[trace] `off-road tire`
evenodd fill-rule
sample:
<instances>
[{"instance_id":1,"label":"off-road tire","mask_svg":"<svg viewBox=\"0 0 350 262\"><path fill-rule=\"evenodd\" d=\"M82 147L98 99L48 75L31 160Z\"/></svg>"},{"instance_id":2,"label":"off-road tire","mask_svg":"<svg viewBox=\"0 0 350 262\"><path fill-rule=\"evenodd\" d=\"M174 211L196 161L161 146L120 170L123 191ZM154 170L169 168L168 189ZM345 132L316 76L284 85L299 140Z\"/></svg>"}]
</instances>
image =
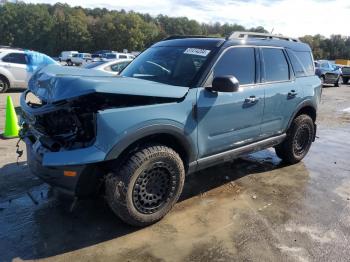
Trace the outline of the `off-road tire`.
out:
<instances>
[{"instance_id":1,"label":"off-road tire","mask_svg":"<svg viewBox=\"0 0 350 262\"><path fill-rule=\"evenodd\" d=\"M5 93L7 91L10 86L9 87L9 82L7 78L3 76L0 76L0 93Z\"/></svg>"},{"instance_id":2,"label":"off-road tire","mask_svg":"<svg viewBox=\"0 0 350 262\"><path fill-rule=\"evenodd\" d=\"M287 136L285 140L280 144L275 147L276 154L280 158L286 163L290 164L294 164L299 162L305 157L309 150L313 141L314 137L315 128L314 123L310 116L303 114L296 117L292 122L291 126L287 132Z\"/></svg>"},{"instance_id":3,"label":"off-road tire","mask_svg":"<svg viewBox=\"0 0 350 262\"><path fill-rule=\"evenodd\" d=\"M113 171L107 175L105 183L106 187L106 196L107 202L114 213L126 223L135 226L143 227L155 223L164 217L170 210L177 201L182 191L185 177L185 169L181 158L174 150L166 146L165 145L147 145L142 148L137 150L130 154L117 170Z\"/></svg>"}]
</instances>

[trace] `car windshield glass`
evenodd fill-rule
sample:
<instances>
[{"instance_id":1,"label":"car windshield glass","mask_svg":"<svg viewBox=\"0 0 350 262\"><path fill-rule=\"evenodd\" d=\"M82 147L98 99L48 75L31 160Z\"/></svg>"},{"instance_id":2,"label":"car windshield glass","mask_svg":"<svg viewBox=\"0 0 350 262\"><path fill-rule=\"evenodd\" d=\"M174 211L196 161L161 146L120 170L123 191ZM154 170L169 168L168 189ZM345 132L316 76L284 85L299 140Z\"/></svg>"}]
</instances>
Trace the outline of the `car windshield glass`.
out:
<instances>
[{"instance_id":1,"label":"car windshield glass","mask_svg":"<svg viewBox=\"0 0 350 262\"><path fill-rule=\"evenodd\" d=\"M107 62L103 61L98 61L100 62L95 62L87 64L84 66L83 67L87 69L90 69L96 67L105 63Z\"/></svg>"},{"instance_id":2,"label":"car windshield glass","mask_svg":"<svg viewBox=\"0 0 350 262\"><path fill-rule=\"evenodd\" d=\"M202 66L208 58L211 50L209 49L186 47L153 47L140 54L131 64L122 71L121 75L129 77L140 78L147 80L178 86L184 86L188 87Z\"/></svg>"}]
</instances>

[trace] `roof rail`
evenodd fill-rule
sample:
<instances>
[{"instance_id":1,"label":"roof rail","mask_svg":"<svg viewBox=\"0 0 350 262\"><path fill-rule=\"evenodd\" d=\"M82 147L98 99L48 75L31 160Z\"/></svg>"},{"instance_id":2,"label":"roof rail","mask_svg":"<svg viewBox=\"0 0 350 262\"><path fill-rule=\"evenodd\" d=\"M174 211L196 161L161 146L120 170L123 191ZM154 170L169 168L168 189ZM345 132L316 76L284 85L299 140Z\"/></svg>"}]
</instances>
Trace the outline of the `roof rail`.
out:
<instances>
[{"instance_id":1,"label":"roof rail","mask_svg":"<svg viewBox=\"0 0 350 262\"><path fill-rule=\"evenodd\" d=\"M199 35L172 35L168 37L167 37L161 40L163 41L177 39L193 38L212 38L214 37Z\"/></svg>"},{"instance_id":2,"label":"roof rail","mask_svg":"<svg viewBox=\"0 0 350 262\"><path fill-rule=\"evenodd\" d=\"M233 32L227 39L227 40L238 39L246 39L250 38L265 39L276 39L289 41L296 42L302 42L297 38L295 38L281 35L277 35L265 33L247 32Z\"/></svg>"}]
</instances>

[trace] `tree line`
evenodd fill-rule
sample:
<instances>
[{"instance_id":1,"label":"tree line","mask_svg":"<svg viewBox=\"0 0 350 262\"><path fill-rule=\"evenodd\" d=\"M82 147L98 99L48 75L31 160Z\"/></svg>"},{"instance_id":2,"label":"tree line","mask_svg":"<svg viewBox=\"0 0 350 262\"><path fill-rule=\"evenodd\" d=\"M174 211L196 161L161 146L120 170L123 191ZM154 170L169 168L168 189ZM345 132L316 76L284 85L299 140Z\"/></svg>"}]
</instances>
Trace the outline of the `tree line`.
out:
<instances>
[{"instance_id":1,"label":"tree line","mask_svg":"<svg viewBox=\"0 0 350 262\"><path fill-rule=\"evenodd\" d=\"M264 27L248 28L238 24L218 23L202 23L183 17L171 17L164 15L153 16L135 12L127 12L123 10L110 10L103 8L96 8L92 9L79 7L72 7L66 4L58 3L54 5L46 4L28 4L20 2L16 3L7 3L0 5L0 45L7 45L39 51L56 57L63 50L75 50L89 52L100 50L116 50L121 51L125 49L132 51L140 51L152 44L171 35L200 35L224 37L235 31L242 31L267 32ZM350 38L337 35L326 38L320 35L302 37L303 41L309 43L313 50L316 59L323 58L333 59L338 58L350 58Z\"/></svg>"}]
</instances>

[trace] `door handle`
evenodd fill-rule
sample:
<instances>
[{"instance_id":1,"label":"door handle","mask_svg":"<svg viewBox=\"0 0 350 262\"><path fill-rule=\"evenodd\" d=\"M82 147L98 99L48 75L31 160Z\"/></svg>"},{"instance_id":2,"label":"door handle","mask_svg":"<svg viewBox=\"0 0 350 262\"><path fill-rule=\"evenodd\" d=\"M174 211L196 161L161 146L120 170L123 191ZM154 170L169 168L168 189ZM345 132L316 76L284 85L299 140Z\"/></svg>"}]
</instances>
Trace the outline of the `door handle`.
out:
<instances>
[{"instance_id":1,"label":"door handle","mask_svg":"<svg viewBox=\"0 0 350 262\"><path fill-rule=\"evenodd\" d=\"M251 96L245 99L245 104L247 104L251 105L256 104L259 100L260 99L255 96Z\"/></svg>"},{"instance_id":2,"label":"door handle","mask_svg":"<svg viewBox=\"0 0 350 262\"><path fill-rule=\"evenodd\" d=\"M291 90L288 94L288 98L291 99L296 97L298 93L294 90Z\"/></svg>"},{"instance_id":3,"label":"door handle","mask_svg":"<svg viewBox=\"0 0 350 262\"><path fill-rule=\"evenodd\" d=\"M11 68L11 65L9 64L5 64L4 67L7 68Z\"/></svg>"}]
</instances>

